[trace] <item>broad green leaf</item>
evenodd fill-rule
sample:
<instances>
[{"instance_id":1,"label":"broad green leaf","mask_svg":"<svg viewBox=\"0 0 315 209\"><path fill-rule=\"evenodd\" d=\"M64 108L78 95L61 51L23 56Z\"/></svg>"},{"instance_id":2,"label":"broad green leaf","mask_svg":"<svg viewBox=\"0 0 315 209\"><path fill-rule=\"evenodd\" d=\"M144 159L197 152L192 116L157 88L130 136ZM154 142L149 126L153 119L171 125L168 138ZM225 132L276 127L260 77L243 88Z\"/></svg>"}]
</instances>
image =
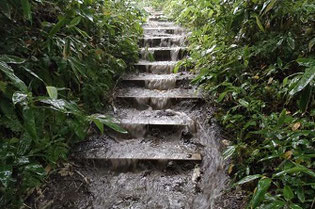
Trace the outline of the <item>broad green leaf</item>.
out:
<instances>
[{"instance_id":1,"label":"broad green leaf","mask_svg":"<svg viewBox=\"0 0 315 209\"><path fill-rule=\"evenodd\" d=\"M217 100L217 102L222 102L222 101L225 97L227 94L228 93L230 92L228 91L224 91L226 92L221 93Z\"/></svg>"},{"instance_id":2,"label":"broad green leaf","mask_svg":"<svg viewBox=\"0 0 315 209\"><path fill-rule=\"evenodd\" d=\"M80 140L83 140L86 136L87 133L86 128L85 130L87 124L85 124L82 120L75 118L77 119L70 119L66 121L68 125L74 132ZM84 118L82 114L82 118L85 119L85 115Z\"/></svg>"},{"instance_id":3,"label":"broad green leaf","mask_svg":"<svg viewBox=\"0 0 315 209\"><path fill-rule=\"evenodd\" d=\"M302 77L297 84L297 85L288 93L292 96L301 91L312 81L313 81L313 80L315 76L315 66L308 68L305 70L305 72Z\"/></svg>"},{"instance_id":4,"label":"broad green leaf","mask_svg":"<svg viewBox=\"0 0 315 209\"><path fill-rule=\"evenodd\" d=\"M0 1L0 13L3 13L7 18L11 20L12 9L10 3L9 5L8 1L2 1L4 0Z\"/></svg>"},{"instance_id":5,"label":"broad green leaf","mask_svg":"<svg viewBox=\"0 0 315 209\"><path fill-rule=\"evenodd\" d=\"M253 120L249 120L244 126L242 129L245 130L249 127L256 126L257 125L256 121Z\"/></svg>"},{"instance_id":6,"label":"broad green leaf","mask_svg":"<svg viewBox=\"0 0 315 209\"><path fill-rule=\"evenodd\" d=\"M20 139L20 141L17 153L20 155L25 155L29 150L33 143L31 138L29 137L23 137L21 141Z\"/></svg>"},{"instance_id":7,"label":"broad green leaf","mask_svg":"<svg viewBox=\"0 0 315 209\"><path fill-rule=\"evenodd\" d=\"M23 105L27 105L28 101L28 95L22 92L15 92L12 97L12 101L15 106L17 104L20 103Z\"/></svg>"},{"instance_id":8,"label":"broad green leaf","mask_svg":"<svg viewBox=\"0 0 315 209\"><path fill-rule=\"evenodd\" d=\"M95 118L93 119L92 120L101 132L103 135L104 131L104 125L99 119Z\"/></svg>"},{"instance_id":9,"label":"broad green leaf","mask_svg":"<svg viewBox=\"0 0 315 209\"><path fill-rule=\"evenodd\" d=\"M88 11L83 11L81 14L81 16L87 19L92 22L94 22L93 14Z\"/></svg>"},{"instance_id":10,"label":"broad green leaf","mask_svg":"<svg viewBox=\"0 0 315 209\"><path fill-rule=\"evenodd\" d=\"M302 90L301 95L298 101L298 105L300 110L303 112L305 112L307 109L309 105L313 91L313 87L309 85L308 85Z\"/></svg>"},{"instance_id":11,"label":"broad green leaf","mask_svg":"<svg viewBox=\"0 0 315 209\"><path fill-rule=\"evenodd\" d=\"M22 64L27 60L17 57L18 56L9 55L0 55L0 61L4 62L8 64Z\"/></svg>"},{"instance_id":12,"label":"broad green leaf","mask_svg":"<svg viewBox=\"0 0 315 209\"><path fill-rule=\"evenodd\" d=\"M268 190L271 184L272 180L269 178L263 178L259 180L258 185L256 191L253 196L250 202L251 207L254 208L255 208L260 205L264 198L264 196Z\"/></svg>"},{"instance_id":13,"label":"broad green leaf","mask_svg":"<svg viewBox=\"0 0 315 209\"><path fill-rule=\"evenodd\" d=\"M45 170L42 166L42 165L35 163L31 163L33 164L30 164L26 166L25 166L24 170L27 171L31 172L39 176L40 176L44 177L46 174Z\"/></svg>"},{"instance_id":14,"label":"broad green leaf","mask_svg":"<svg viewBox=\"0 0 315 209\"><path fill-rule=\"evenodd\" d=\"M256 15L255 18L256 18L256 22L259 28L262 32L265 32L265 29L262 24L260 20L258 15Z\"/></svg>"},{"instance_id":15,"label":"broad green leaf","mask_svg":"<svg viewBox=\"0 0 315 209\"><path fill-rule=\"evenodd\" d=\"M243 99L239 99L239 103L244 107L248 108L249 107L249 103L245 100Z\"/></svg>"},{"instance_id":16,"label":"broad green leaf","mask_svg":"<svg viewBox=\"0 0 315 209\"><path fill-rule=\"evenodd\" d=\"M287 110L285 109L283 109L279 117L277 124L277 126L282 126L284 124L286 117Z\"/></svg>"},{"instance_id":17,"label":"broad green leaf","mask_svg":"<svg viewBox=\"0 0 315 209\"><path fill-rule=\"evenodd\" d=\"M50 37L54 36L57 32L59 32L60 29L66 24L67 20L66 16L62 16L64 17L61 17L57 23L50 31L48 35Z\"/></svg>"},{"instance_id":18,"label":"broad green leaf","mask_svg":"<svg viewBox=\"0 0 315 209\"><path fill-rule=\"evenodd\" d=\"M27 106L26 105L23 109L23 113L24 125L25 129L29 135L33 140L37 141L38 137L37 136L36 124L35 119L35 113L33 109Z\"/></svg>"},{"instance_id":19,"label":"broad green leaf","mask_svg":"<svg viewBox=\"0 0 315 209\"><path fill-rule=\"evenodd\" d=\"M24 82L17 77L14 73L13 69L5 63L1 61L0 62L0 71L1 71L12 81L14 86L18 88L20 90L25 92L27 91L27 87Z\"/></svg>"},{"instance_id":20,"label":"broad green leaf","mask_svg":"<svg viewBox=\"0 0 315 209\"><path fill-rule=\"evenodd\" d=\"M283 194L284 198L288 201L292 199L293 199L294 195L292 190L287 184L283 189Z\"/></svg>"},{"instance_id":21,"label":"broad green leaf","mask_svg":"<svg viewBox=\"0 0 315 209\"><path fill-rule=\"evenodd\" d=\"M75 27L74 28L82 37L87 38L91 38L87 32L83 30L79 29L81 28Z\"/></svg>"},{"instance_id":22,"label":"broad green leaf","mask_svg":"<svg viewBox=\"0 0 315 209\"><path fill-rule=\"evenodd\" d=\"M303 208L296 204L290 204L290 209L303 209Z\"/></svg>"},{"instance_id":23,"label":"broad green leaf","mask_svg":"<svg viewBox=\"0 0 315 209\"><path fill-rule=\"evenodd\" d=\"M297 61L299 65L306 67L311 67L315 66L315 59L313 58L298 58Z\"/></svg>"},{"instance_id":24,"label":"broad green leaf","mask_svg":"<svg viewBox=\"0 0 315 209\"><path fill-rule=\"evenodd\" d=\"M274 200L274 201L271 202L273 203L268 204L263 207L259 207L262 209L283 209L283 206L287 204L283 201L278 200Z\"/></svg>"},{"instance_id":25,"label":"broad green leaf","mask_svg":"<svg viewBox=\"0 0 315 209\"><path fill-rule=\"evenodd\" d=\"M296 190L296 194L298 198L300 201L300 202L304 203L305 201L305 195L304 191L302 187L300 187Z\"/></svg>"},{"instance_id":26,"label":"broad green leaf","mask_svg":"<svg viewBox=\"0 0 315 209\"><path fill-rule=\"evenodd\" d=\"M0 111L5 115L1 115L1 119L4 119L5 119L7 127L14 132L20 132L24 131L23 128L23 127L19 119L16 111L14 107L10 101L4 98L1 98L0 101ZM0 147L1 149L1 145ZM1 120L0 121L1 123Z\"/></svg>"},{"instance_id":27,"label":"broad green leaf","mask_svg":"<svg viewBox=\"0 0 315 209\"><path fill-rule=\"evenodd\" d=\"M79 16L77 17L76 17L73 19L71 21L68 26L70 28L77 26L80 22L81 21L81 17Z\"/></svg>"},{"instance_id":28,"label":"broad green leaf","mask_svg":"<svg viewBox=\"0 0 315 209\"><path fill-rule=\"evenodd\" d=\"M309 42L308 47L309 52L311 52L312 49L315 44L315 38L314 38Z\"/></svg>"},{"instance_id":29,"label":"broad green leaf","mask_svg":"<svg viewBox=\"0 0 315 209\"><path fill-rule=\"evenodd\" d=\"M22 172L23 179L22 184L23 182L23 186L31 188L39 186L41 183L46 174L46 172L45 170L40 164L36 163L32 163L25 166Z\"/></svg>"},{"instance_id":30,"label":"broad green leaf","mask_svg":"<svg viewBox=\"0 0 315 209\"><path fill-rule=\"evenodd\" d=\"M116 131L120 133L127 134L128 132L120 126L115 123L111 121L108 121L100 120L103 124Z\"/></svg>"},{"instance_id":31,"label":"broad green leaf","mask_svg":"<svg viewBox=\"0 0 315 209\"><path fill-rule=\"evenodd\" d=\"M266 8L263 14L265 14L271 10L271 8L272 10L274 6L277 1L278 0L271 0L267 7Z\"/></svg>"},{"instance_id":32,"label":"broad green leaf","mask_svg":"<svg viewBox=\"0 0 315 209\"><path fill-rule=\"evenodd\" d=\"M30 74L41 81L45 84L46 84L44 80L39 77L39 76L29 69L23 66L22 69L23 69Z\"/></svg>"},{"instance_id":33,"label":"broad green leaf","mask_svg":"<svg viewBox=\"0 0 315 209\"><path fill-rule=\"evenodd\" d=\"M81 111L80 111L78 107L75 103L70 101L66 101L62 99L54 99L48 98L44 98L39 100L40 102L45 104L50 105L51 108L55 110L59 111L63 113L66 113L75 114L75 115L84 117L84 113Z\"/></svg>"},{"instance_id":34,"label":"broad green leaf","mask_svg":"<svg viewBox=\"0 0 315 209\"><path fill-rule=\"evenodd\" d=\"M78 81L80 81L81 80L79 75L80 73L83 77L87 77L84 71L85 71L85 65L76 58L74 57L70 57L68 58L68 62L69 62L72 69Z\"/></svg>"},{"instance_id":35,"label":"broad green leaf","mask_svg":"<svg viewBox=\"0 0 315 209\"><path fill-rule=\"evenodd\" d=\"M223 152L223 156L225 160L229 158L233 155L236 150L236 146L230 146Z\"/></svg>"},{"instance_id":36,"label":"broad green leaf","mask_svg":"<svg viewBox=\"0 0 315 209\"><path fill-rule=\"evenodd\" d=\"M247 183L262 177L264 176L260 174L255 174L257 175L250 175L245 177L239 181L235 183L235 185L239 185Z\"/></svg>"},{"instance_id":37,"label":"broad green leaf","mask_svg":"<svg viewBox=\"0 0 315 209\"><path fill-rule=\"evenodd\" d=\"M8 165L0 165L0 181L1 183L5 188L9 186L9 184L12 180L12 167Z\"/></svg>"},{"instance_id":38,"label":"broad green leaf","mask_svg":"<svg viewBox=\"0 0 315 209\"><path fill-rule=\"evenodd\" d=\"M289 46L293 51L295 48L295 42L294 38L289 36L287 39Z\"/></svg>"},{"instance_id":39,"label":"broad green leaf","mask_svg":"<svg viewBox=\"0 0 315 209\"><path fill-rule=\"evenodd\" d=\"M69 38L66 38L65 45L63 51L63 58L66 59L68 58L70 54L70 51L71 47L70 49L71 43L71 42Z\"/></svg>"},{"instance_id":40,"label":"broad green leaf","mask_svg":"<svg viewBox=\"0 0 315 209\"><path fill-rule=\"evenodd\" d=\"M289 169L286 169L273 175L273 177L278 177L282 176L286 174L291 174L301 172L305 173L313 177L314 179L315 177L315 173L311 170L303 166L300 165Z\"/></svg>"},{"instance_id":41,"label":"broad green leaf","mask_svg":"<svg viewBox=\"0 0 315 209\"><path fill-rule=\"evenodd\" d=\"M111 117L99 114L94 114L88 117L89 120L94 122L96 120L112 129L120 133L127 134L128 132L117 124ZM100 130L102 131L102 127ZM97 124L96 124L97 126L99 125Z\"/></svg>"},{"instance_id":42,"label":"broad green leaf","mask_svg":"<svg viewBox=\"0 0 315 209\"><path fill-rule=\"evenodd\" d=\"M26 19L31 21L32 18L31 5L29 1L30 0L21 0L22 9L23 9L24 16Z\"/></svg>"},{"instance_id":43,"label":"broad green leaf","mask_svg":"<svg viewBox=\"0 0 315 209\"><path fill-rule=\"evenodd\" d=\"M127 64L123 61L125 60L120 59L116 59L115 61L117 65L118 63L118 66L122 69L126 69L127 68Z\"/></svg>"},{"instance_id":44,"label":"broad green leaf","mask_svg":"<svg viewBox=\"0 0 315 209\"><path fill-rule=\"evenodd\" d=\"M48 94L51 99L57 99L58 97L58 91L56 87L50 86L46 86L46 89Z\"/></svg>"}]
</instances>

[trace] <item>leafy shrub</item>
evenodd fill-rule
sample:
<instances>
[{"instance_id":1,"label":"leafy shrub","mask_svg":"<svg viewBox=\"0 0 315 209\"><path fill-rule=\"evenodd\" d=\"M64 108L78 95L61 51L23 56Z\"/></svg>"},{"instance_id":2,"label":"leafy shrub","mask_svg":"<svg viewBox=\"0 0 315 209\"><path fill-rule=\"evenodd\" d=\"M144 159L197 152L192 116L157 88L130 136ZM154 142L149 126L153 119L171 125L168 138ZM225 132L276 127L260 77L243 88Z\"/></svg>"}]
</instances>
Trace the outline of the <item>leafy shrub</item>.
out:
<instances>
[{"instance_id":1,"label":"leafy shrub","mask_svg":"<svg viewBox=\"0 0 315 209\"><path fill-rule=\"evenodd\" d=\"M161 1L155 0L156 3L162 2L167 12L179 22L193 31L190 39L190 57L180 64L199 73L194 82L204 87L214 99L214 101L220 108L217 115L226 132L226 136L233 140L233 144L224 153L226 158L233 157L229 171L237 185L243 185L247 189L253 192L252 199L249 203L249 208L310 208L314 201L314 158L315 125L314 120L315 113L314 90L315 65L314 46L315 42L314 19L315 9L313 1L303 0L270 0L266 1L258 0L229 0L225 1L213 0L173 0ZM253 188L251 182L257 182L257 187Z\"/></svg>"},{"instance_id":2,"label":"leafy shrub","mask_svg":"<svg viewBox=\"0 0 315 209\"><path fill-rule=\"evenodd\" d=\"M36 187L40 185L47 173L45 168L56 167L59 160L65 160L70 146L75 143L85 138L90 123L94 123L103 132L103 124L117 131L124 132L121 128L114 124L108 116L90 113L106 108L108 94L115 82L116 77L125 71L128 65L138 59L137 37L143 32L140 26L142 19L141 11L135 7L135 4L128 1L76 0L1 0L0 7L0 138L0 208L17 208L23 203L23 199Z\"/></svg>"}]
</instances>

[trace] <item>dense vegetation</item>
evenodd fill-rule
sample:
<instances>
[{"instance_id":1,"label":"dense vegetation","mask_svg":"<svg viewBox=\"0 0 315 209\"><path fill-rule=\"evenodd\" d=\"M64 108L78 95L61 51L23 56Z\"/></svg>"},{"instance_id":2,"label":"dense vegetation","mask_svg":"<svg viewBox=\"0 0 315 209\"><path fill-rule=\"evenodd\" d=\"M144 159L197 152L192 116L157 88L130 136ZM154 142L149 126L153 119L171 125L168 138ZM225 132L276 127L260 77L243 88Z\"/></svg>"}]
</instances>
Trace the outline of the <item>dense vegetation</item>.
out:
<instances>
[{"instance_id":1,"label":"dense vegetation","mask_svg":"<svg viewBox=\"0 0 315 209\"><path fill-rule=\"evenodd\" d=\"M69 147L85 137L90 124L94 123L103 132L103 124L118 131L123 131L106 116L95 112L105 110L110 90L115 83L115 78L123 72L131 62L137 62L138 56L137 38L142 32L140 25L142 18L140 10L135 7L134 3L128 1L100 0L0 0L0 7L0 208L18 208L23 202L25 197L32 192L33 188L39 186L49 171L57 166L59 161L66 159Z\"/></svg>"},{"instance_id":2,"label":"dense vegetation","mask_svg":"<svg viewBox=\"0 0 315 209\"><path fill-rule=\"evenodd\" d=\"M214 102L218 107L217 117L225 129L225 136L234 143L225 151L224 156L228 158L232 157L232 161L228 171L234 181L234 185L241 185L245 189L251 192L252 196L248 204L248 208L290 208L294 209L314 207L315 187L314 159L315 127L314 119L315 115L315 104L314 100L315 84L314 80L315 74L315 21L315 8L314 1L308 0L228 0L224 1L216 0L154 0L154 5L158 7L164 7L166 13L191 30L192 34L190 38L190 56L180 65L199 73L194 82L202 86L213 98Z\"/></svg>"}]
</instances>

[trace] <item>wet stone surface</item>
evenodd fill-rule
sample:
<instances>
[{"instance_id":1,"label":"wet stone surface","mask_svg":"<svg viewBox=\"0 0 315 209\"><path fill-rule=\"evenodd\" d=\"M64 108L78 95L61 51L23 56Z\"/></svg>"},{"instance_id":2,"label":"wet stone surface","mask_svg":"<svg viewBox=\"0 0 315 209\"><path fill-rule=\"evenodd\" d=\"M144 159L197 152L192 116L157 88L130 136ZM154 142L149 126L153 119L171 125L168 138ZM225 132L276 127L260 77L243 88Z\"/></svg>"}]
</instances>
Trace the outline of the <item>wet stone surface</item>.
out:
<instances>
[{"instance_id":1,"label":"wet stone surface","mask_svg":"<svg viewBox=\"0 0 315 209\"><path fill-rule=\"evenodd\" d=\"M228 178L225 174L225 165L221 155L220 132L213 118L213 111L204 101L193 99L201 97L189 82L194 75L190 73L184 72L173 74L173 70L179 59L183 58L186 54L181 52L186 42L186 34L185 30L168 21L161 13L149 10L152 15L144 26L144 37L139 45L150 48L141 52L141 61L135 65L138 72L126 75L115 94L117 98L113 103L113 111L107 113L114 117L117 123L127 130L129 134L119 134L107 128L105 134L92 136L72 150L72 163L63 165L50 179L43 189L36 190L30 203L32 208L107 209L198 209L240 208L237 201L214 201L220 196L222 189L226 188ZM134 101L120 101L118 97L130 97ZM151 60L152 56L147 55L153 51L153 57L159 60Z\"/></svg>"}]
</instances>

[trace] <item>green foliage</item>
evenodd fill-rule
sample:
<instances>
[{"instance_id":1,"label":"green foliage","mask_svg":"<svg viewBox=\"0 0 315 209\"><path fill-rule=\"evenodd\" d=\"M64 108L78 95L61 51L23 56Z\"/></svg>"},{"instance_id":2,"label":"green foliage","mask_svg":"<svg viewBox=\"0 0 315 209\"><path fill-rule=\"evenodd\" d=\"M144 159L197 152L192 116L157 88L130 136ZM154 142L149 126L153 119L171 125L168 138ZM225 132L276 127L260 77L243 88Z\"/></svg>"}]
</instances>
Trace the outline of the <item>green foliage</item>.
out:
<instances>
[{"instance_id":1,"label":"green foliage","mask_svg":"<svg viewBox=\"0 0 315 209\"><path fill-rule=\"evenodd\" d=\"M125 71L127 66L138 59L138 37L142 32L140 25L143 18L140 10L132 3L128 1L76 0L1 0L0 5L0 139L0 208L19 208L32 189L40 185L46 175L45 167L56 167L59 160L66 160L69 148L73 144L85 138L90 124L94 123L103 133L104 125L117 131L124 132L110 117L100 114L91 113L106 108L109 91L115 83L116 77Z\"/></svg>"},{"instance_id":2,"label":"green foliage","mask_svg":"<svg viewBox=\"0 0 315 209\"><path fill-rule=\"evenodd\" d=\"M225 158L232 157L232 165L230 171L235 181L244 188L254 192L248 208L310 208L314 199L314 161L315 121L314 83L315 70L314 39L315 35L314 24L315 9L313 1L307 0L270 0L266 1L258 0L230 0L226 1L212 0L164 0L163 4L167 14L193 31L190 37L190 57L181 64L187 68L200 73L193 82L202 86L213 98L219 109L217 115L226 132L227 137L233 140L234 145L230 146L224 153ZM253 182L257 183L256 190L253 186ZM156 3L162 2L155 0Z\"/></svg>"}]
</instances>

